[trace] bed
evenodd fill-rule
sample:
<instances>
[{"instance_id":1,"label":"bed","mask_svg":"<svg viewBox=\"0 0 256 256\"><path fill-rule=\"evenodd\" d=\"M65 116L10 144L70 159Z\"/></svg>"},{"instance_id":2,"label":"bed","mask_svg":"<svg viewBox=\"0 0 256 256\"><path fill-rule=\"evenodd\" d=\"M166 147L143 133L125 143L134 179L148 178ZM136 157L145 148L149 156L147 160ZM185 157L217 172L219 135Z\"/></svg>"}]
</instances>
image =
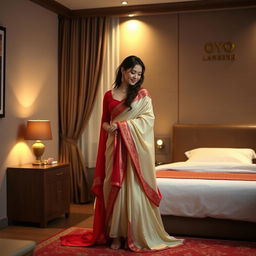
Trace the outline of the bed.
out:
<instances>
[{"instance_id":1,"label":"bed","mask_svg":"<svg viewBox=\"0 0 256 256\"><path fill-rule=\"evenodd\" d=\"M256 240L256 164L252 164L255 157L256 143L256 125L239 125L193 124L176 124L173 126L172 155L172 163L159 166L156 167L157 179L157 184L163 197L160 206L160 210L165 227L167 232L173 235L211 237L231 239ZM165 172L173 172L170 177L164 178L161 175ZM208 157L210 162L201 160L202 155L204 159ZM182 175L190 175L190 178L183 178ZM219 157L224 157L223 163ZM215 152L217 152L217 159L215 157ZM216 159L216 163L211 162ZM199 179L198 177L192 175L199 175ZM238 162L236 158L238 154ZM226 159L230 157L233 159Z\"/></svg>"}]
</instances>

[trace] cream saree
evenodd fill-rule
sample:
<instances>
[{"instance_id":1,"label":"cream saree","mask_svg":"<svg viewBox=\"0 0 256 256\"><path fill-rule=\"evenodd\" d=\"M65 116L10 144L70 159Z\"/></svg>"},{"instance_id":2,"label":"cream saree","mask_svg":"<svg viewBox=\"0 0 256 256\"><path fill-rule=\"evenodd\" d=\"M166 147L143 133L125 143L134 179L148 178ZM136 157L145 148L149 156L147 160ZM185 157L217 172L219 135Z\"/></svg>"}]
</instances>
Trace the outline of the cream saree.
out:
<instances>
[{"instance_id":1,"label":"cream saree","mask_svg":"<svg viewBox=\"0 0 256 256\"><path fill-rule=\"evenodd\" d=\"M107 233L110 238L121 237L127 238L129 248L135 251L161 249L172 246L176 246L182 243L182 241L168 235L165 231L162 222L158 207L161 199L161 196L156 185L154 147L154 135L153 131L154 121L154 117L151 99L145 89L141 89L132 104L131 111L122 104L115 107L111 114L112 122L118 123L118 131L113 134L108 135L105 154L106 161L105 172L105 178L103 186L104 202L106 210Z\"/></svg>"},{"instance_id":2,"label":"cream saree","mask_svg":"<svg viewBox=\"0 0 256 256\"><path fill-rule=\"evenodd\" d=\"M128 247L133 251L138 252L152 250L159 250L181 245L183 240L172 237L165 232L158 207L161 199L161 195L156 185L154 147L154 135L153 131L154 121L154 116L151 99L146 89L140 89L137 96L132 103L132 109L130 110L121 102L114 107L111 112L111 122L118 124L118 130L113 133L108 133L101 129L100 139L96 166L92 190L96 197L93 230L92 232L86 232L81 236L66 236L62 238L62 244L75 246L86 246L94 244L102 244L108 242L109 238L121 237L127 240Z\"/></svg>"}]
</instances>

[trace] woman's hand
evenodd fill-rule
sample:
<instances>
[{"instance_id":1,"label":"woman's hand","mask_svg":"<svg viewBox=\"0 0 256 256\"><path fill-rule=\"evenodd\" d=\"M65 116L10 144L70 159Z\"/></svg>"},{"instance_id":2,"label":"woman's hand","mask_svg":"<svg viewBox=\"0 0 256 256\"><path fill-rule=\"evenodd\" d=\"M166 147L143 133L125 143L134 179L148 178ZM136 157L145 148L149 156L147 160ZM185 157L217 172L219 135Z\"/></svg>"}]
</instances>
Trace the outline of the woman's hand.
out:
<instances>
[{"instance_id":1,"label":"woman's hand","mask_svg":"<svg viewBox=\"0 0 256 256\"><path fill-rule=\"evenodd\" d=\"M116 123L109 124L109 123L104 122L103 125L103 129L108 132L111 133L112 133L118 129L118 127Z\"/></svg>"}]
</instances>

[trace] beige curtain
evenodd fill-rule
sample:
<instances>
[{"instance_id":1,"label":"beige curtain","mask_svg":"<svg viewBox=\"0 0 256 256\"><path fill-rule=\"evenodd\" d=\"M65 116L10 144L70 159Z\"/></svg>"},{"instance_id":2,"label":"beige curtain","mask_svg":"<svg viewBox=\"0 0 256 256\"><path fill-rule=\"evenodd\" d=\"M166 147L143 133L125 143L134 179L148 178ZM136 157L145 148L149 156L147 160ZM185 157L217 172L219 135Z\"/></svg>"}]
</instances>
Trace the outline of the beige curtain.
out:
<instances>
[{"instance_id":1,"label":"beige curtain","mask_svg":"<svg viewBox=\"0 0 256 256\"><path fill-rule=\"evenodd\" d=\"M86 166L89 168L94 168L96 165L97 154L99 138L102 110L102 105L104 94L106 91L112 88L115 78L115 72L118 67L119 63L119 17L110 17L109 20L109 28L108 32L106 52L103 65L99 88L97 95L89 121L86 126L85 130L82 135L79 143L81 150L82 154L84 157Z\"/></svg>"},{"instance_id":2,"label":"beige curtain","mask_svg":"<svg viewBox=\"0 0 256 256\"><path fill-rule=\"evenodd\" d=\"M88 121L96 95L99 83L106 45L106 41L108 26L108 19L105 17L94 17L72 18L60 17L59 20L59 119L60 139L59 160L62 162L69 162L71 167L71 201L75 203L84 203L90 201L90 196L86 172L86 168L78 146L78 142Z\"/></svg>"}]
</instances>

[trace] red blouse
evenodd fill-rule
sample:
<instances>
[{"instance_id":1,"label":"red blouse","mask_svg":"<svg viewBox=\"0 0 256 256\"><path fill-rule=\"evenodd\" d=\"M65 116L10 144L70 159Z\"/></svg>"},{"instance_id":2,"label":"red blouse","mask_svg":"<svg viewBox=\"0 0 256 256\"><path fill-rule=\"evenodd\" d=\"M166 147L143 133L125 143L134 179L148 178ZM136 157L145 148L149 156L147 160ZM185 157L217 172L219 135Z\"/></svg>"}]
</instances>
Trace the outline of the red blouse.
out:
<instances>
[{"instance_id":1,"label":"red blouse","mask_svg":"<svg viewBox=\"0 0 256 256\"><path fill-rule=\"evenodd\" d=\"M121 101L114 99L112 94L112 90L110 90L106 92L103 99L103 110L102 119L102 123L104 122L108 122L108 124L111 120L111 113L114 107L116 107Z\"/></svg>"}]
</instances>

